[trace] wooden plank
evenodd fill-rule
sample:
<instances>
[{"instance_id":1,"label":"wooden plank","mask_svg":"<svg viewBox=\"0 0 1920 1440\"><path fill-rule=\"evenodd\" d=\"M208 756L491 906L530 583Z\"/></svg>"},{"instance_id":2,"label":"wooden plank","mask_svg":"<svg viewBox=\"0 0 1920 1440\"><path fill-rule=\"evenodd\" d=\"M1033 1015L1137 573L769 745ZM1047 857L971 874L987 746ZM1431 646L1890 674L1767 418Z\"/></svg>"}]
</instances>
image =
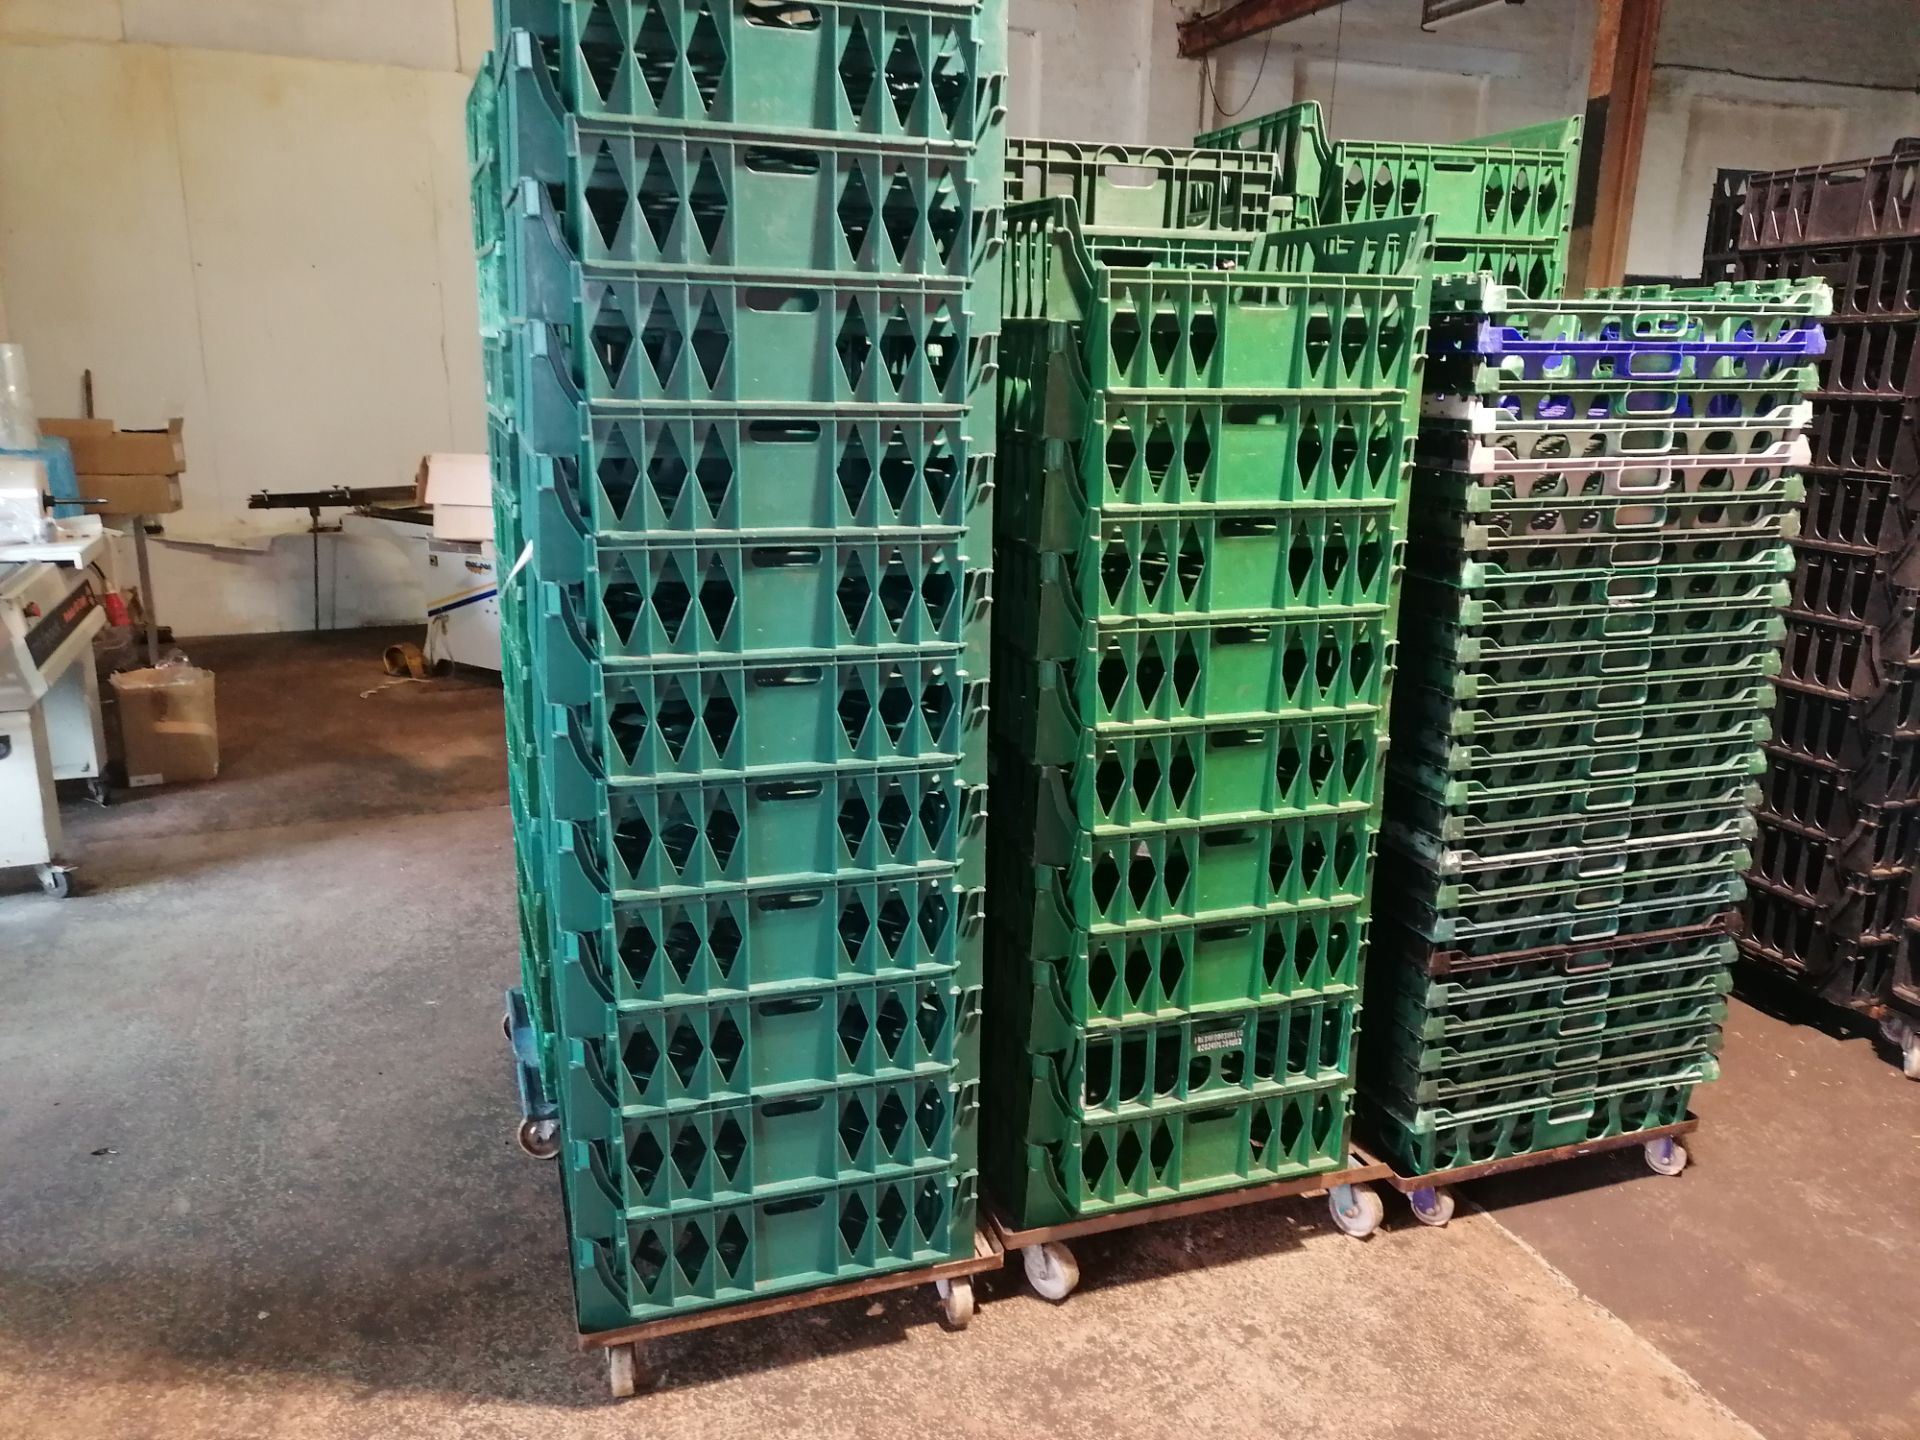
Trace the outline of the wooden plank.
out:
<instances>
[{"instance_id":1,"label":"wooden plank","mask_svg":"<svg viewBox=\"0 0 1920 1440\"><path fill-rule=\"evenodd\" d=\"M1647 1143L1654 1140L1684 1135L1698 1129L1697 1117L1689 1116L1680 1122L1617 1136L1577 1143L1412 1177L1390 1173L1386 1178L1393 1189L1409 1194L1418 1189L1448 1186Z\"/></svg>"},{"instance_id":2,"label":"wooden plank","mask_svg":"<svg viewBox=\"0 0 1920 1440\"><path fill-rule=\"evenodd\" d=\"M996 1215L991 1217L1000 1241L1009 1250L1215 1212L1267 1201L1324 1192L1339 1184L1353 1184L1391 1177L1390 1167L1369 1157L1346 1169L1255 1186L1222 1191L1145 1206L1109 1211L1094 1216L1023 1230L1013 1228Z\"/></svg>"},{"instance_id":3,"label":"wooden plank","mask_svg":"<svg viewBox=\"0 0 1920 1440\"><path fill-rule=\"evenodd\" d=\"M1003 1267L1004 1249L988 1226L975 1232L973 1257L916 1269L892 1272L805 1290L791 1292L644 1322L620 1329L578 1335L581 1349L603 1348L727 1325L971 1275Z\"/></svg>"},{"instance_id":4,"label":"wooden plank","mask_svg":"<svg viewBox=\"0 0 1920 1440\"><path fill-rule=\"evenodd\" d=\"M1583 288L1618 285L1625 274L1627 249L1644 141L1656 44L1664 0L1598 0L1580 171L1569 257L1569 293L1578 294Z\"/></svg>"},{"instance_id":5,"label":"wooden plank","mask_svg":"<svg viewBox=\"0 0 1920 1440\"><path fill-rule=\"evenodd\" d=\"M1178 55L1183 58L1202 57L1226 45L1337 5L1341 0L1240 0L1222 9L1178 23Z\"/></svg>"}]
</instances>

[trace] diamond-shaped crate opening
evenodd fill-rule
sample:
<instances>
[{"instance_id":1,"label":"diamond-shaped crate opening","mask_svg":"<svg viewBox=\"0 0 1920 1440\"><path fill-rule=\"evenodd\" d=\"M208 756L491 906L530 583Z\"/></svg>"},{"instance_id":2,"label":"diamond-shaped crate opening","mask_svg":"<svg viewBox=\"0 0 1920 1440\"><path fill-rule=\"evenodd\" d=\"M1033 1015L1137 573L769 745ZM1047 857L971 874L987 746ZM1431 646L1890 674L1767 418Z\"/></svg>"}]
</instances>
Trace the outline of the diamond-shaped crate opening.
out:
<instances>
[{"instance_id":1,"label":"diamond-shaped crate opening","mask_svg":"<svg viewBox=\"0 0 1920 1440\"><path fill-rule=\"evenodd\" d=\"M1075 1113L1084 1118L1121 1117L1131 1112L1341 1083L1351 1079L1357 1003L1352 994L1306 997L1253 1009L1093 1030L1084 1045L1056 1060L1062 1093L1076 1098Z\"/></svg>"},{"instance_id":2,"label":"diamond-shaped crate opening","mask_svg":"<svg viewBox=\"0 0 1920 1440\"><path fill-rule=\"evenodd\" d=\"M1364 713L1377 710L1383 696L1389 657L1383 616L1339 616L1323 619L1310 616L1243 623L1156 625L1127 620L1103 627L1097 654L1060 667L1078 713L1104 725L1199 720L1250 720L1319 714Z\"/></svg>"},{"instance_id":3,"label":"diamond-shaped crate opening","mask_svg":"<svg viewBox=\"0 0 1920 1440\"><path fill-rule=\"evenodd\" d=\"M976 263L972 206L977 176L965 156L925 147L905 149L861 141L797 135L787 142L678 134L635 135L622 127L582 122L579 153L570 159L560 258L596 264L709 266L761 271L967 279Z\"/></svg>"},{"instance_id":4,"label":"diamond-shaped crate opening","mask_svg":"<svg viewBox=\"0 0 1920 1440\"><path fill-rule=\"evenodd\" d=\"M904 278L887 287L850 280L801 285L596 277L581 281L578 307L590 342L577 358L575 380L589 401L603 408L624 403L727 402L760 406L865 403L960 406L969 402L968 350L971 334L963 280Z\"/></svg>"},{"instance_id":5,"label":"diamond-shaped crate opening","mask_svg":"<svg viewBox=\"0 0 1920 1440\"><path fill-rule=\"evenodd\" d=\"M779 884L660 899L617 901L607 926L569 935L568 958L557 979L564 1002L579 1001L581 1013L605 1014L606 1000L627 1009L669 1006L730 995L742 996L861 978L905 978L952 973L960 962L967 917L963 893L951 874Z\"/></svg>"},{"instance_id":6,"label":"diamond-shaped crate opening","mask_svg":"<svg viewBox=\"0 0 1920 1440\"><path fill-rule=\"evenodd\" d=\"M539 57L569 108L586 115L673 121L721 122L747 126L970 143L1001 87L982 67L982 25L1005 26L1005 9L958 4L922 6L842 3L832 0L578 0L562 7L558 53ZM1003 34L993 50L1004 53Z\"/></svg>"},{"instance_id":7,"label":"diamond-shaped crate opening","mask_svg":"<svg viewBox=\"0 0 1920 1440\"><path fill-rule=\"evenodd\" d=\"M1171 394L1165 401L1111 400L1089 408L1082 450L1101 457L1108 499L1133 504L1207 503L1273 506L1277 501L1390 503L1401 495L1413 437L1401 399L1314 395L1251 397L1224 402L1185 401Z\"/></svg>"},{"instance_id":8,"label":"diamond-shaped crate opening","mask_svg":"<svg viewBox=\"0 0 1920 1440\"><path fill-rule=\"evenodd\" d=\"M1065 965L1065 999L1077 1024L1162 1018L1177 1013L1266 1004L1278 999L1354 993L1367 921L1358 902L1341 906L1249 917L1213 923L1174 923L1124 934L1097 934L1076 945Z\"/></svg>"},{"instance_id":9,"label":"diamond-shaped crate opening","mask_svg":"<svg viewBox=\"0 0 1920 1440\"><path fill-rule=\"evenodd\" d=\"M1076 765L1069 780L1077 811L1091 824L1116 825L1270 817L1367 808L1377 797L1377 757L1382 745L1378 716L1240 725L1229 723L1101 740L1093 757Z\"/></svg>"},{"instance_id":10,"label":"diamond-shaped crate opening","mask_svg":"<svg viewBox=\"0 0 1920 1440\"><path fill-rule=\"evenodd\" d=\"M1077 1139L1048 1156L1045 1180L1037 1175L1020 1198L1018 1224L1029 1225L1336 1169L1344 1162L1349 1090L1344 1086L1334 1085L1074 1127Z\"/></svg>"},{"instance_id":11,"label":"diamond-shaped crate opening","mask_svg":"<svg viewBox=\"0 0 1920 1440\"><path fill-rule=\"evenodd\" d=\"M978 831L980 821L953 761L914 765L811 767L777 776L663 782L647 787L617 787L607 792L605 816L587 825L616 897L688 887L809 879L957 864L964 840Z\"/></svg>"},{"instance_id":12,"label":"diamond-shaped crate opening","mask_svg":"<svg viewBox=\"0 0 1920 1440\"><path fill-rule=\"evenodd\" d=\"M670 776L784 770L856 760L960 760L967 735L977 734L979 717L967 713L966 682L955 656L923 658L909 654L896 659L822 658L803 662L710 662L645 670L604 670L598 754L608 780L642 782Z\"/></svg>"},{"instance_id":13,"label":"diamond-shaped crate opening","mask_svg":"<svg viewBox=\"0 0 1920 1440\"><path fill-rule=\"evenodd\" d=\"M1253 912L1279 912L1364 899L1372 846L1372 824L1365 809L1284 820L1254 820L1145 833L1102 832L1083 842L1078 856L1059 881L1062 910L1082 926L1131 924L1135 922L1240 917Z\"/></svg>"},{"instance_id":14,"label":"diamond-shaped crate opening","mask_svg":"<svg viewBox=\"0 0 1920 1440\"><path fill-rule=\"evenodd\" d=\"M971 449L959 420L915 418L880 420L803 415L746 419L675 413L657 408L635 418L597 418L590 428L588 519L597 533L610 537L719 529L757 531L822 530L868 527L960 530L967 518L964 473Z\"/></svg>"}]
</instances>

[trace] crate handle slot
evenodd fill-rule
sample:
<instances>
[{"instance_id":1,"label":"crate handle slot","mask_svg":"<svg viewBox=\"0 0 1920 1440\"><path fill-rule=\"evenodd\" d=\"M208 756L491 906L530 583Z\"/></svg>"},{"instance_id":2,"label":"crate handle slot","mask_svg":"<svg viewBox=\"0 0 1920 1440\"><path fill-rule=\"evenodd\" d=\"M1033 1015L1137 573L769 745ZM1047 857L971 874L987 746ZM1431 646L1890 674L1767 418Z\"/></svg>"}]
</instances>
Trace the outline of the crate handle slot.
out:
<instances>
[{"instance_id":1,"label":"crate handle slot","mask_svg":"<svg viewBox=\"0 0 1920 1440\"><path fill-rule=\"evenodd\" d=\"M791 568L808 565L818 565L821 561L823 551L818 547L758 547L750 552L751 563L757 568Z\"/></svg>"},{"instance_id":2,"label":"crate handle slot","mask_svg":"<svg viewBox=\"0 0 1920 1440\"><path fill-rule=\"evenodd\" d=\"M1265 739L1267 732L1257 729L1244 729L1218 732L1208 735L1208 748L1238 748L1260 744Z\"/></svg>"},{"instance_id":3,"label":"crate handle slot","mask_svg":"<svg viewBox=\"0 0 1920 1440\"><path fill-rule=\"evenodd\" d=\"M1246 937L1252 933L1252 924L1241 924L1219 925L1204 927L1198 931L1198 936L1201 940L1210 942L1232 940Z\"/></svg>"},{"instance_id":4,"label":"crate handle slot","mask_svg":"<svg viewBox=\"0 0 1920 1440\"><path fill-rule=\"evenodd\" d=\"M755 787L755 798L772 801L817 798L824 792L824 783L819 781L790 781L786 782L769 782Z\"/></svg>"},{"instance_id":5,"label":"crate handle slot","mask_svg":"<svg viewBox=\"0 0 1920 1440\"><path fill-rule=\"evenodd\" d=\"M757 899L756 908L765 911L780 911L816 908L824 903L825 894L824 890L809 890L763 896Z\"/></svg>"},{"instance_id":6,"label":"crate handle slot","mask_svg":"<svg viewBox=\"0 0 1920 1440\"><path fill-rule=\"evenodd\" d=\"M822 1009L826 998L817 994L775 998L762 1002L758 1008L762 1016L780 1016L802 1014Z\"/></svg>"},{"instance_id":7,"label":"crate handle slot","mask_svg":"<svg viewBox=\"0 0 1920 1440\"><path fill-rule=\"evenodd\" d=\"M762 1113L770 1118L818 1111L825 1103L825 1097L816 1095L771 1100L763 1104Z\"/></svg>"},{"instance_id":8,"label":"crate handle slot","mask_svg":"<svg viewBox=\"0 0 1920 1440\"><path fill-rule=\"evenodd\" d=\"M824 673L822 667L774 667L754 672L753 683L760 688L789 687L815 685L822 681Z\"/></svg>"},{"instance_id":9,"label":"crate handle slot","mask_svg":"<svg viewBox=\"0 0 1920 1440\"><path fill-rule=\"evenodd\" d=\"M784 420L760 420L751 422L748 427L748 437L751 442L779 444L807 444L817 442L822 432L819 422L794 419Z\"/></svg>"}]
</instances>

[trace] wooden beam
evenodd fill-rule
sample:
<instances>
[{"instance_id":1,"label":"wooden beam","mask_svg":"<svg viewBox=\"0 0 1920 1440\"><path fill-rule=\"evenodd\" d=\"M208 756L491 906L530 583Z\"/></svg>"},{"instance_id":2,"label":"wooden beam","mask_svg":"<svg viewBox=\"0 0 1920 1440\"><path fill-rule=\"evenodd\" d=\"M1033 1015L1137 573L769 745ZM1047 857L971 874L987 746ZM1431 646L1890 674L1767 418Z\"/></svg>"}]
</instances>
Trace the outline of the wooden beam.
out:
<instances>
[{"instance_id":1,"label":"wooden beam","mask_svg":"<svg viewBox=\"0 0 1920 1440\"><path fill-rule=\"evenodd\" d=\"M1629 236L1644 142L1656 44L1664 0L1598 0L1580 170L1569 256L1569 292L1577 293L1584 288L1618 285L1624 277Z\"/></svg>"},{"instance_id":2,"label":"wooden beam","mask_svg":"<svg viewBox=\"0 0 1920 1440\"><path fill-rule=\"evenodd\" d=\"M1342 0L1239 0L1223 9L1182 22L1178 26L1178 54L1183 58L1199 58L1235 41L1257 34L1336 5Z\"/></svg>"}]
</instances>

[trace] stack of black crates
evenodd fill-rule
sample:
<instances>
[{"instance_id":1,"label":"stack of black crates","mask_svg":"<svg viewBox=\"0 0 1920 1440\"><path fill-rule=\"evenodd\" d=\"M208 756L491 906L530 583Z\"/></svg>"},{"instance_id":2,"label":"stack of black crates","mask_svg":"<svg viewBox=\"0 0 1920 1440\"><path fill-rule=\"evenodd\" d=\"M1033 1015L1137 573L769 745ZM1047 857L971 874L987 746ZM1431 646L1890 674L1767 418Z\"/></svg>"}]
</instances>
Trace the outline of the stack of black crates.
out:
<instances>
[{"instance_id":1,"label":"stack of black crates","mask_svg":"<svg viewBox=\"0 0 1920 1440\"><path fill-rule=\"evenodd\" d=\"M1907 1075L1920 1079L1920 640L1915 630L1920 597L1920 145L1875 158L1772 173L1722 172L1710 216L1707 261L1708 278L1825 278L1835 299L1814 405L1804 516L1797 540L1786 639L1740 949L1755 962L1784 972L1827 999L1879 1018L1903 1055Z\"/></svg>"}]
</instances>

